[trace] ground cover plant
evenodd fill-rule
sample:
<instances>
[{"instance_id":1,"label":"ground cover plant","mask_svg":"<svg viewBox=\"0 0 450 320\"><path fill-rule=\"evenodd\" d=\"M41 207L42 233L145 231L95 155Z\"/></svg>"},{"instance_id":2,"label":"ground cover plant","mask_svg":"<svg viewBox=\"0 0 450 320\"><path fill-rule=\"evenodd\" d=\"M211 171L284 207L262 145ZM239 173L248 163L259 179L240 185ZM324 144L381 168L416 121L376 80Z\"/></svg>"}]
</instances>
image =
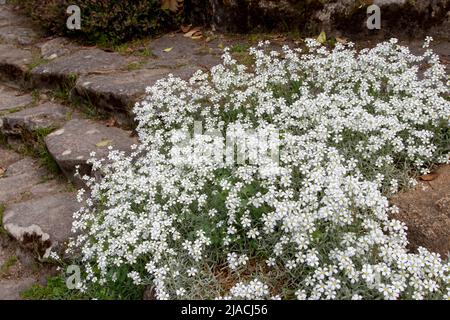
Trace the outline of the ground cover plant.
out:
<instances>
[{"instance_id":1,"label":"ground cover plant","mask_svg":"<svg viewBox=\"0 0 450 320\"><path fill-rule=\"evenodd\" d=\"M80 190L78 196L84 207L76 213L73 228L79 235L70 243L70 251L78 256L84 270L79 289L86 292L94 286L123 283L140 288L151 288L157 299L448 299L450 295L450 263L437 254L420 247L416 253L407 251L407 231L404 223L389 218L397 209L389 204L388 198L399 190L414 185L414 175L427 172L431 164L448 162L450 149L448 82L444 68L429 47L428 37L423 56L412 55L408 48L398 45L395 39L358 52L349 44L329 49L310 39L303 50L284 47L282 51L271 51L265 42L249 50L254 62L251 68L238 64L225 49L222 63L208 72L199 71L188 81L169 76L147 89L147 98L135 107L140 143L130 156L112 149L107 159L91 159L92 166L103 178L84 177L89 188ZM247 160L238 159L239 145L227 149L228 142L239 141L248 154ZM264 140L254 137L277 137ZM199 122L204 128L199 134Z\"/></svg>"},{"instance_id":2,"label":"ground cover plant","mask_svg":"<svg viewBox=\"0 0 450 320\"><path fill-rule=\"evenodd\" d=\"M30 16L51 34L70 36L105 45L117 44L134 39L157 35L164 31L177 28L182 19L180 15L166 8L162 8L162 1L158 0L133 1L81 0L75 2L64 0L43 0L39 1L29 0L11 1L11 2L20 5L26 13ZM70 15L66 12L69 5L77 5L81 12L81 30L71 30L66 27L67 20Z\"/></svg>"}]
</instances>

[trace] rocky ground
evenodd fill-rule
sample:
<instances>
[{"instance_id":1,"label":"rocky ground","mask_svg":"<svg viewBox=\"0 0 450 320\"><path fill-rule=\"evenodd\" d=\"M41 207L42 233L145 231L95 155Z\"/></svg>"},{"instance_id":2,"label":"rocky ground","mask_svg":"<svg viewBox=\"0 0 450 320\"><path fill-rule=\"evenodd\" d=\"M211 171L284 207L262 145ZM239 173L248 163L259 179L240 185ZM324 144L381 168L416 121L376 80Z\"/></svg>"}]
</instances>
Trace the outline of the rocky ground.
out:
<instances>
[{"instance_id":1,"label":"rocky ground","mask_svg":"<svg viewBox=\"0 0 450 320\"><path fill-rule=\"evenodd\" d=\"M134 125L132 107L145 93L145 88L170 73L186 79L198 69L206 70L219 62L223 46L230 46L234 55L244 63L249 60L244 51L262 36L227 36L205 32L200 38L197 33L173 33L145 42L140 42L115 51L83 46L63 38L44 38L41 31L26 18L18 15L9 6L0 5L0 236L0 299L19 299L21 291L35 283L44 282L47 277L55 272L55 267L39 261L52 248L63 248L69 236L73 212L79 207L75 199L75 189L83 183L72 175L77 165L84 174L91 170L85 162L92 150L103 156L110 146L126 151L137 141L132 131ZM450 216L449 212L450 182L449 165L439 169L435 179L422 182L418 188L400 195L392 200L402 208L398 217L407 223L411 231L412 249L420 244L445 255L450 249ZM450 64L450 42L442 39L433 45L444 63ZM273 45L294 44L296 40L280 35L270 35ZM420 40L402 41L413 50L420 51ZM358 39L358 47L373 46L372 40Z\"/></svg>"}]
</instances>

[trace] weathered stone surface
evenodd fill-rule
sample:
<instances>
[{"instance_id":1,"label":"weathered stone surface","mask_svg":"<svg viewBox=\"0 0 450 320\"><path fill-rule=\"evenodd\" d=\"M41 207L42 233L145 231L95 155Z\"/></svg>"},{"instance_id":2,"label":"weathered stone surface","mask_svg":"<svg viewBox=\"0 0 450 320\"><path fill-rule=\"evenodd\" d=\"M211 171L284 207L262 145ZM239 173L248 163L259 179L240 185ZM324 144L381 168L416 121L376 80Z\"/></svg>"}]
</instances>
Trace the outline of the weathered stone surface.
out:
<instances>
[{"instance_id":1,"label":"weathered stone surface","mask_svg":"<svg viewBox=\"0 0 450 320\"><path fill-rule=\"evenodd\" d=\"M79 209L79 205L73 193L58 193L56 194L38 198L8 206L5 210L3 220L4 227L9 234L24 245L30 244L37 245L42 249L53 247L66 241L70 237L73 213Z\"/></svg>"},{"instance_id":2,"label":"weathered stone surface","mask_svg":"<svg viewBox=\"0 0 450 320\"><path fill-rule=\"evenodd\" d=\"M29 23L29 19L21 15L18 15L14 12L5 6L0 6L0 27L2 27L14 25L25 25Z\"/></svg>"},{"instance_id":3,"label":"weathered stone surface","mask_svg":"<svg viewBox=\"0 0 450 320\"><path fill-rule=\"evenodd\" d=\"M450 165L446 165L439 168L436 172L438 177L431 181L420 181L418 186L415 189L400 193L391 200L393 204L397 205L401 209L399 213L394 215L395 218L404 222L408 228L408 237L411 249L415 250L419 246L425 247L430 250L439 253L445 257L450 253Z\"/></svg>"},{"instance_id":4,"label":"weathered stone surface","mask_svg":"<svg viewBox=\"0 0 450 320\"><path fill-rule=\"evenodd\" d=\"M21 111L4 115L0 121L2 132L6 134L20 134L25 130L29 132L44 128L60 128L66 120L68 114L70 114L70 109L61 105L49 102L32 108L28 108Z\"/></svg>"},{"instance_id":5,"label":"weathered stone surface","mask_svg":"<svg viewBox=\"0 0 450 320\"><path fill-rule=\"evenodd\" d=\"M0 168L4 168L2 169L4 170L13 163L19 161L21 157L20 156L20 155L13 151L4 147L0 146ZM0 176L1 178L5 173L4 171Z\"/></svg>"},{"instance_id":6,"label":"weathered stone surface","mask_svg":"<svg viewBox=\"0 0 450 320\"><path fill-rule=\"evenodd\" d=\"M97 157L105 158L108 154L108 147L111 146L115 149L126 151L130 151L130 146L137 143L137 139L131 137L130 132L114 127L108 127L90 120L80 119L75 119L68 122L60 129L49 134L45 139L46 146L53 157L65 175L71 180L80 185L82 184L80 180L74 177L75 167L79 165L81 174L90 174L90 166L86 164L86 160L90 157L90 152L96 152Z\"/></svg>"},{"instance_id":7,"label":"weathered stone surface","mask_svg":"<svg viewBox=\"0 0 450 320\"><path fill-rule=\"evenodd\" d=\"M58 58L46 64L38 66L31 71L31 75L32 85L38 87L53 87L59 84L69 81L75 76L91 73L99 73L111 71L119 69L127 64L128 60L117 53L112 53L97 49L87 49L85 50L81 50L70 55Z\"/></svg>"},{"instance_id":8,"label":"weathered stone surface","mask_svg":"<svg viewBox=\"0 0 450 320\"><path fill-rule=\"evenodd\" d=\"M51 193L55 191L56 186L44 182L44 179L48 174L44 168L40 167L37 161L30 158L25 158L6 167L6 172L0 179L0 203L3 203L19 201L25 198Z\"/></svg>"},{"instance_id":9,"label":"weathered stone surface","mask_svg":"<svg viewBox=\"0 0 450 320\"><path fill-rule=\"evenodd\" d=\"M0 300L21 300L21 293L33 285L37 281L33 278L29 277L27 278L18 279L10 280L4 279L0 280Z\"/></svg>"},{"instance_id":10,"label":"weathered stone surface","mask_svg":"<svg viewBox=\"0 0 450 320\"><path fill-rule=\"evenodd\" d=\"M175 68L186 65L193 66L197 66L197 68L209 69L213 66L220 63L221 50L217 47L209 46L206 42L185 37L181 34L177 34L173 35L166 35L154 40L150 43L149 48L158 59L149 61L147 65L149 67L162 67ZM170 47L171 51L167 51Z\"/></svg>"},{"instance_id":11,"label":"weathered stone surface","mask_svg":"<svg viewBox=\"0 0 450 320\"><path fill-rule=\"evenodd\" d=\"M75 88L78 95L87 98L95 105L108 111L127 111L133 106L137 99L141 97L145 92L146 87L154 84L159 79L171 72L171 69L142 69L134 71L117 73L102 75L91 75L82 77L78 80Z\"/></svg>"},{"instance_id":12,"label":"weathered stone surface","mask_svg":"<svg viewBox=\"0 0 450 320\"><path fill-rule=\"evenodd\" d=\"M6 26L4 27L0 27L0 38L3 42L11 44L28 45L33 44L36 40L38 36L36 32L32 29L27 27L11 26Z\"/></svg>"},{"instance_id":13,"label":"weathered stone surface","mask_svg":"<svg viewBox=\"0 0 450 320\"><path fill-rule=\"evenodd\" d=\"M65 38L58 37L37 45L41 49L41 54L43 58L48 60L52 60L57 58L69 54L73 50L77 49L78 47Z\"/></svg>"},{"instance_id":14,"label":"weathered stone surface","mask_svg":"<svg viewBox=\"0 0 450 320\"><path fill-rule=\"evenodd\" d=\"M376 34L397 35L406 34L417 35L417 31L421 32L433 26L442 26L450 9L450 2L446 0L422 0L418 1L400 0L330 0L324 1L314 0L310 1L298 0L190 0L187 6L186 11L192 22L199 23L213 24L219 31L234 32L248 32L254 29L271 31L276 30L297 30L308 35L313 35L323 30L329 33L340 33L349 34L360 33L369 34L366 26L367 14L366 10L369 5L374 3L380 6L382 11L382 26L381 31L372 31ZM447 37L450 32L447 29Z\"/></svg>"},{"instance_id":15,"label":"weathered stone surface","mask_svg":"<svg viewBox=\"0 0 450 320\"><path fill-rule=\"evenodd\" d=\"M31 95L26 94L22 94L16 91L0 85L0 113L5 112L9 110L16 110L24 107L32 103L33 99Z\"/></svg>"},{"instance_id":16,"label":"weathered stone surface","mask_svg":"<svg viewBox=\"0 0 450 320\"><path fill-rule=\"evenodd\" d=\"M13 81L18 84L22 84L25 79L25 75L27 71L27 67L32 61L32 55L31 51L17 48L12 45L4 45L0 44L0 79L8 80L9 81Z\"/></svg>"}]
</instances>

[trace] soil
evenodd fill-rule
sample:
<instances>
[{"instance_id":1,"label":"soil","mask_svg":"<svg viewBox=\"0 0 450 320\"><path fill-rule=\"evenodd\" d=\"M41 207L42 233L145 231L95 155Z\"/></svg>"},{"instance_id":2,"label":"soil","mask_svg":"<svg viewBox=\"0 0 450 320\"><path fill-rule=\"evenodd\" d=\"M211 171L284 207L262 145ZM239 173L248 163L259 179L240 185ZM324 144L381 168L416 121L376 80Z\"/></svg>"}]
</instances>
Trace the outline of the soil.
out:
<instances>
[{"instance_id":1,"label":"soil","mask_svg":"<svg viewBox=\"0 0 450 320\"><path fill-rule=\"evenodd\" d=\"M410 242L410 248L413 252L419 247L424 247L432 251L439 253L443 257L449 257L450 249L450 165L445 165L440 167L434 172L435 174L422 178L429 181L421 180L414 189L399 193L390 201L399 207L400 212L392 217L407 223L408 231L408 239Z\"/></svg>"}]
</instances>

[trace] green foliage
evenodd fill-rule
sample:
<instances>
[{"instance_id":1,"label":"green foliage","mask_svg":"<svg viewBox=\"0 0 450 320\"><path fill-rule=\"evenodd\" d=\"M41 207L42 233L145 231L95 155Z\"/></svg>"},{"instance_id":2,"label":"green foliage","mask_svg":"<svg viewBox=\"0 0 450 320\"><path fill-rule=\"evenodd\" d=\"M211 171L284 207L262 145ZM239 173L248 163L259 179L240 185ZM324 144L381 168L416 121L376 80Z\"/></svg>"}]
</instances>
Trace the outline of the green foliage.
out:
<instances>
[{"instance_id":1,"label":"green foliage","mask_svg":"<svg viewBox=\"0 0 450 320\"><path fill-rule=\"evenodd\" d=\"M59 276L48 278L46 286L42 286L38 284L34 284L33 286L21 293L22 298L30 300L77 300L86 299L87 297L83 296L79 291L73 290L68 289L63 278Z\"/></svg>"},{"instance_id":2,"label":"green foliage","mask_svg":"<svg viewBox=\"0 0 450 320\"><path fill-rule=\"evenodd\" d=\"M180 16L168 10L161 9L161 2L157 0L135 1L127 0L119 1L97 0L80 0L75 2L67 0L44 0L40 1L30 0L23 0L21 4L25 11L42 26L52 33L57 34L80 37L86 40L100 44L109 45L129 40L135 38L157 34L163 31L177 26L180 21ZM69 16L66 12L67 7L74 4L78 5L81 10L81 30L69 30L66 26L66 21Z\"/></svg>"},{"instance_id":3,"label":"green foliage","mask_svg":"<svg viewBox=\"0 0 450 320\"><path fill-rule=\"evenodd\" d=\"M137 288L127 276L127 272L131 271L127 268L120 268L114 271L117 276L117 282L109 282L103 285L98 284L90 286L84 293L76 289L69 289L66 284L66 279L62 274L48 279L46 285L42 285L36 284L23 292L22 293L22 298L30 300L85 300L94 298L102 300L134 300L141 299L143 295L143 288Z\"/></svg>"},{"instance_id":4,"label":"green foliage","mask_svg":"<svg viewBox=\"0 0 450 320\"><path fill-rule=\"evenodd\" d=\"M0 279L3 277L8 275L9 271L9 269L15 265L17 261L17 257L14 255L10 257L0 266Z\"/></svg>"}]
</instances>

